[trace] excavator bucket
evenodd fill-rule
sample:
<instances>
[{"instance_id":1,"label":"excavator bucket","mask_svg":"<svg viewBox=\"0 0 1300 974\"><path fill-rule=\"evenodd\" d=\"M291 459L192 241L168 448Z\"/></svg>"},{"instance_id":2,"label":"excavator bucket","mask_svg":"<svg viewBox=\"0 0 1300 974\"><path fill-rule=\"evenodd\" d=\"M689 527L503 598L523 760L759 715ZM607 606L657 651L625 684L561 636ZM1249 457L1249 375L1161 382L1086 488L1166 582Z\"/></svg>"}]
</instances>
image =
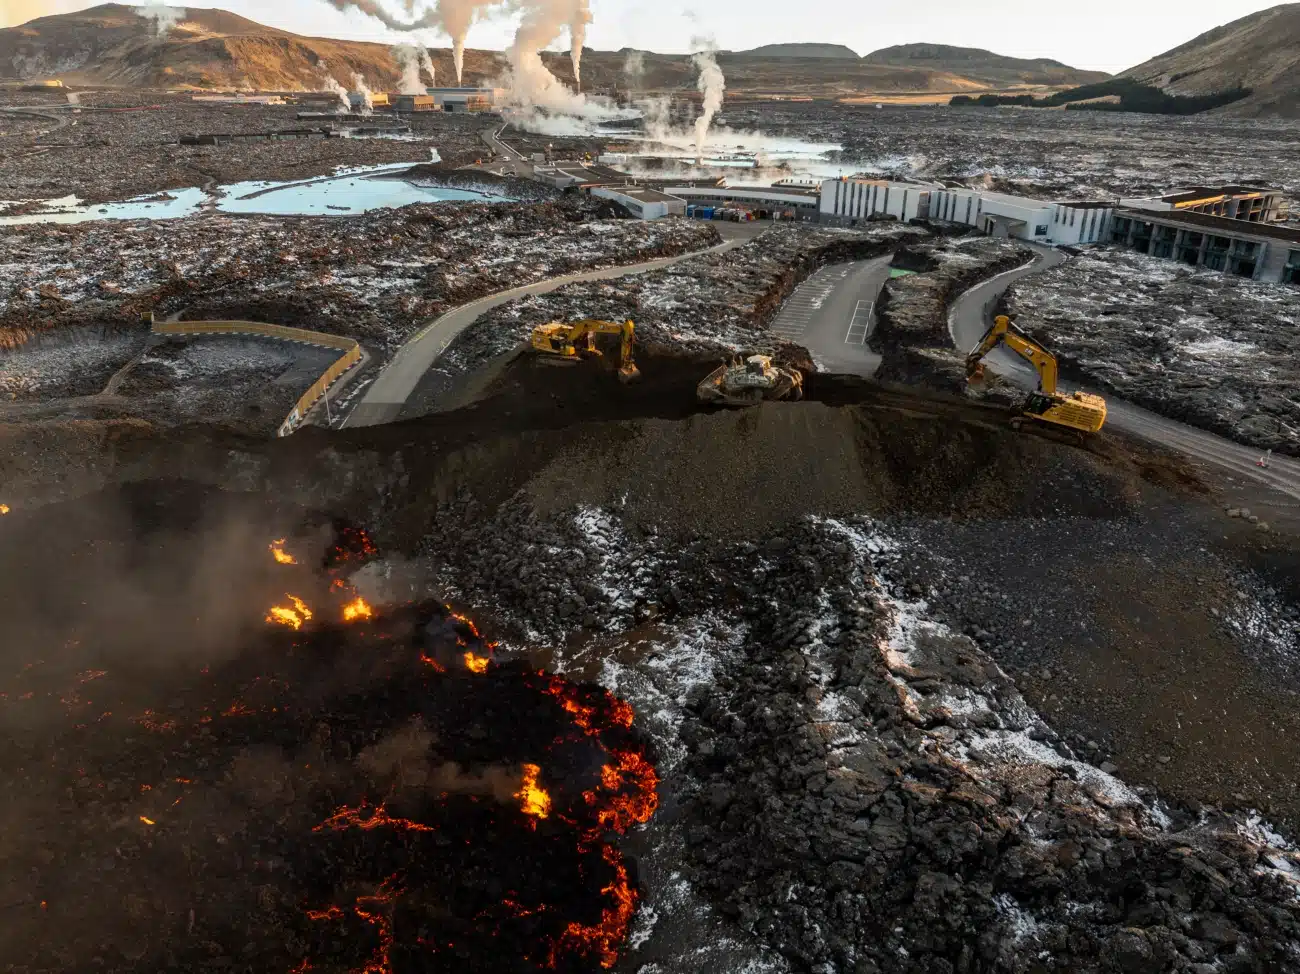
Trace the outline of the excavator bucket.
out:
<instances>
[{"instance_id":1,"label":"excavator bucket","mask_svg":"<svg viewBox=\"0 0 1300 974\"><path fill-rule=\"evenodd\" d=\"M619 381L625 384L636 381L640 376L640 370L633 362L629 361L620 368L618 373Z\"/></svg>"},{"instance_id":2,"label":"excavator bucket","mask_svg":"<svg viewBox=\"0 0 1300 974\"><path fill-rule=\"evenodd\" d=\"M983 389L986 385L986 377L985 368L982 362L968 372L967 379L968 386L977 389Z\"/></svg>"}]
</instances>

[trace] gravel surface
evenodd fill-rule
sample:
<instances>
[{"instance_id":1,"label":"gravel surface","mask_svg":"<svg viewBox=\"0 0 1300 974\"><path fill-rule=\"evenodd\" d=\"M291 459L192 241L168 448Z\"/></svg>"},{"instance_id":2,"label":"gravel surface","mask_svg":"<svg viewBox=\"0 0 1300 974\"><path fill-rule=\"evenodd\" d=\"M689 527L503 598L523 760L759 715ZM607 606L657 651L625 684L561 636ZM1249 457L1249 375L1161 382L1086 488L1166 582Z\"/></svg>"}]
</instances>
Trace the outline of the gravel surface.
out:
<instances>
[{"instance_id":1,"label":"gravel surface","mask_svg":"<svg viewBox=\"0 0 1300 974\"><path fill-rule=\"evenodd\" d=\"M47 400L65 397L90 395L101 391L112 376L143 349L146 339L143 328L133 332L87 328L75 328L54 336L46 336L18 346L0 350L0 402Z\"/></svg>"},{"instance_id":2,"label":"gravel surface","mask_svg":"<svg viewBox=\"0 0 1300 974\"><path fill-rule=\"evenodd\" d=\"M1017 282L1005 299L1019 326L1046 341L1069 370L1082 379L1148 409L1249 445L1295 455L1300 451L1300 288L1260 283L1120 250L1090 251L1049 271Z\"/></svg>"}]
</instances>

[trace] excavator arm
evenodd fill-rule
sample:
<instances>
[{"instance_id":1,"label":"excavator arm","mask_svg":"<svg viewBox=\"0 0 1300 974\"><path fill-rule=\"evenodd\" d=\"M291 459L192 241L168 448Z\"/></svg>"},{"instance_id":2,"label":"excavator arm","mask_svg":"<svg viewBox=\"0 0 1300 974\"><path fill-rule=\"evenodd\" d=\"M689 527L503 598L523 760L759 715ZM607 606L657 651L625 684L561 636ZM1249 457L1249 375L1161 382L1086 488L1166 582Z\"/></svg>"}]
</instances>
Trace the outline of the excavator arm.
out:
<instances>
[{"instance_id":1,"label":"excavator arm","mask_svg":"<svg viewBox=\"0 0 1300 974\"><path fill-rule=\"evenodd\" d=\"M976 347L968 354L966 362L968 378L982 375L982 360L1001 343L1006 345L1033 365L1039 376L1039 391L1049 396L1056 396L1058 380L1058 366L1055 357L1045 349L1014 328L1009 317L1000 314Z\"/></svg>"},{"instance_id":2,"label":"excavator arm","mask_svg":"<svg viewBox=\"0 0 1300 974\"><path fill-rule=\"evenodd\" d=\"M620 335L619 378L625 382L639 377L639 370L634 361L635 327L631 319L621 323L595 319L584 319L569 323L554 322L535 327L532 337L532 345L535 350L568 360L575 360L580 357L577 346L585 337L586 343L585 354L599 355L595 343L596 334Z\"/></svg>"}]
</instances>

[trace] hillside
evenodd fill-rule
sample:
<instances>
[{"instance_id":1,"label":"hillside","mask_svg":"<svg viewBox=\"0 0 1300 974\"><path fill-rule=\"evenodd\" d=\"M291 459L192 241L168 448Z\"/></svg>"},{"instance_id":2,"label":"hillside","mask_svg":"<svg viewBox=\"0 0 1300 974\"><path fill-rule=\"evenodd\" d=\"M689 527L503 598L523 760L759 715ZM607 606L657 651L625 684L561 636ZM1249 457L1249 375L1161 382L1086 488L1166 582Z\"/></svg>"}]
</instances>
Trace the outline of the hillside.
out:
<instances>
[{"instance_id":1,"label":"hillside","mask_svg":"<svg viewBox=\"0 0 1300 974\"><path fill-rule=\"evenodd\" d=\"M844 45L813 43L766 44L765 45L739 53L747 56L777 58L822 58L852 60L859 60L860 56L852 49Z\"/></svg>"},{"instance_id":2,"label":"hillside","mask_svg":"<svg viewBox=\"0 0 1300 974\"><path fill-rule=\"evenodd\" d=\"M1300 30L1300 3L1290 3L1262 11L1215 29L1142 64L1123 72L1123 76L1144 82L1176 95L1208 95L1240 87L1253 89L1253 95L1222 110L1227 114L1247 116L1278 116L1300 119Z\"/></svg>"},{"instance_id":3,"label":"hillside","mask_svg":"<svg viewBox=\"0 0 1300 974\"><path fill-rule=\"evenodd\" d=\"M1103 72L1080 70L1050 59L1027 60L1004 56L982 49L915 43L884 48L866 55L863 61L873 65L925 69L946 72L995 84L1081 85L1103 80L1110 76Z\"/></svg>"},{"instance_id":4,"label":"hillside","mask_svg":"<svg viewBox=\"0 0 1300 974\"><path fill-rule=\"evenodd\" d=\"M302 36L263 26L222 10L190 9L174 28L159 34L154 23L129 6L108 4L75 13L41 18L22 26L0 30L0 80L59 77L69 84L210 89L316 90L322 88L327 74L347 86L357 72L375 89L393 89L401 73L387 45ZM865 94L978 92L1028 84L1071 85L1102 76L1049 62L1021 62L985 52L915 45L911 57L891 57L884 51L863 60L845 46L825 44L781 44L744 52L718 54L730 94L776 93L826 97L852 97ZM689 56L643 53L644 70L634 82L626 74L627 52L585 51L583 60L584 88L589 91L627 90L696 92L696 68ZM467 50L464 81L469 85L501 78L506 60L499 51ZM546 52L542 58L557 78L572 83L572 71L567 53ZM451 83L454 73L449 49L433 49L438 83Z\"/></svg>"}]
</instances>

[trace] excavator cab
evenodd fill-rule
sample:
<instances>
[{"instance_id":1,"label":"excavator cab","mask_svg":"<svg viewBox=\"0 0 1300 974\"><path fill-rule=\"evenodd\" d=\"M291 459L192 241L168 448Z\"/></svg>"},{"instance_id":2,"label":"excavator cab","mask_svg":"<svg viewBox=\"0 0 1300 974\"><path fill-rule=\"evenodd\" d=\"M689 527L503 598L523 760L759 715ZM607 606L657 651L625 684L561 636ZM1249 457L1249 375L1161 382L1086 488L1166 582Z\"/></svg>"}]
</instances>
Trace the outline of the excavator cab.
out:
<instances>
[{"instance_id":1,"label":"excavator cab","mask_svg":"<svg viewBox=\"0 0 1300 974\"><path fill-rule=\"evenodd\" d=\"M1096 433L1104 426L1107 413L1106 402L1102 397L1079 391L1068 395L1057 391L1058 365L1056 358L1045 348L1016 329L1008 316L999 315L980 342L966 357L967 383L977 386L983 383L985 376L984 358L998 346L1004 344L1034 366L1039 378L1038 389L1029 395L1012 424L1018 428L1024 417L1085 433Z\"/></svg>"},{"instance_id":2,"label":"excavator cab","mask_svg":"<svg viewBox=\"0 0 1300 974\"><path fill-rule=\"evenodd\" d=\"M532 332L530 343L533 350L545 356L547 361L564 362L575 362L584 357L597 357L602 354L596 344L597 334L615 334L620 336L619 380L627 383L638 378L640 374L634 360L635 326L631 319L621 323L592 319L585 319L571 323L553 322L535 327Z\"/></svg>"}]
</instances>

